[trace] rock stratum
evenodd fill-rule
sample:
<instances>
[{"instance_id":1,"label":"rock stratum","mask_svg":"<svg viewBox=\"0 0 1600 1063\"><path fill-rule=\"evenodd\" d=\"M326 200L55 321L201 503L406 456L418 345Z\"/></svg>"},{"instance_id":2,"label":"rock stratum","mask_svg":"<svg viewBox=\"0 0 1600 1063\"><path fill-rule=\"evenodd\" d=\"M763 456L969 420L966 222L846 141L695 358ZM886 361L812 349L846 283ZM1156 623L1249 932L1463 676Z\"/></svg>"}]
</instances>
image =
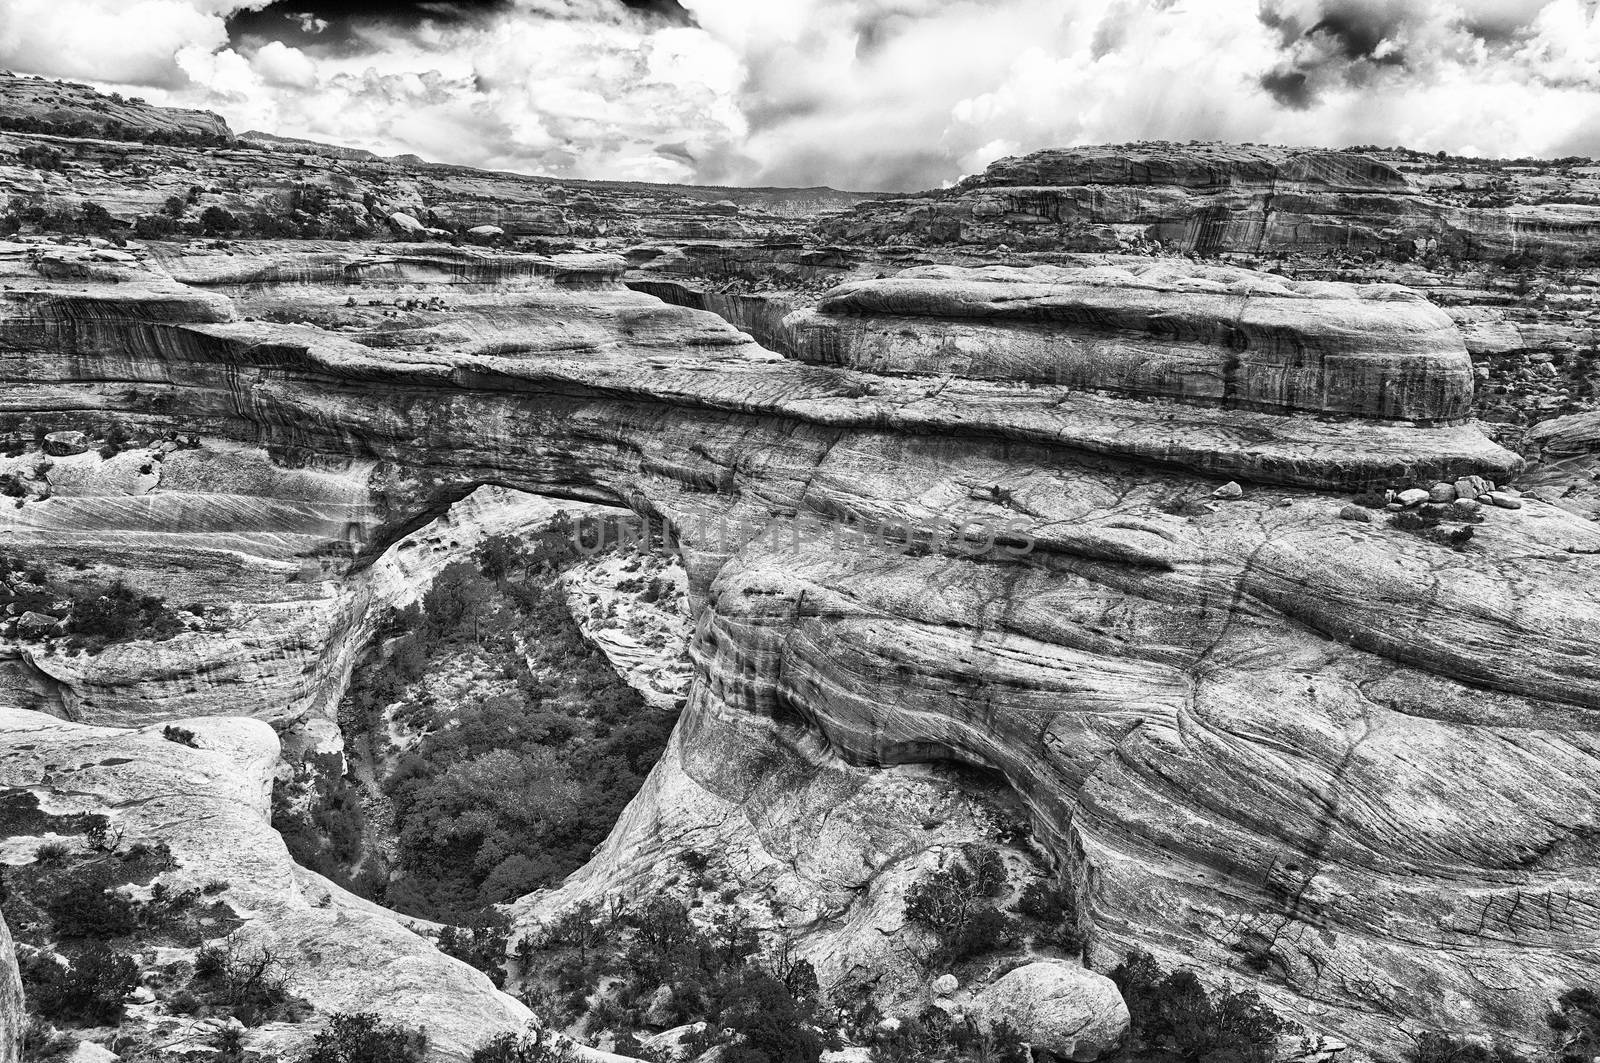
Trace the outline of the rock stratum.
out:
<instances>
[{"instance_id":1,"label":"rock stratum","mask_svg":"<svg viewBox=\"0 0 1600 1063\"><path fill-rule=\"evenodd\" d=\"M820 230L837 243L948 245L1031 251L1104 251L1152 245L1201 254L1375 253L1414 256L1441 254L1464 260L1540 259L1562 262L1592 262L1600 229L1600 175L1587 160L1572 160L1552 173L1547 167L1482 165L1490 160L1447 160L1405 151L1342 152L1245 145L1147 143L1052 150L999 160L951 190L859 204L852 212L823 220Z\"/></svg>"},{"instance_id":2,"label":"rock stratum","mask_svg":"<svg viewBox=\"0 0 1600 1063\"><path fill-rule=\"evenodd\" d=\"M976 770L1020 804L1045 859L1072 884L1093 926L1090 964L1104 971L1128 948L1253 989L1308 1028L1383 1053L1419 1029L1449 1029L1531 1046L1552 996L1598 978L1600 632L1592 595L1600 528L1531 494L1495 509L1457 545L1395 525L1337 518L1354 492L1480 478L1507 485L1525 464L1472 421L1472 357L1451 319L1403 288L1308 283L1245 270L1094 255L1044 269L925 269L848 283L780 321L793 350L770 351L717 316L625 289L623 258L499 253L426 244L262 243L102 251L25 242L0 247L0 424L19 437L121 426L138 441L198 434L199 447L59 458L0 519L0 540L66 582L114 572L140 587L225 600L227 616L161 643L128 643L90 657L47 637L8 643L0 691L33 712L8 716L6 781L65 799L27 742L107 743L166 718L251 716L291 735L327 726L374 607L406 599L442 547L497 506L484 487L542 496L500 525L547 518L556 504L669 521L681 538L695 623L688 704L665 757L594 860L558 891L519 904L527 928L580 898L655 890L686 847L720 853L776 928L814 960L825 986L891 964L908 869L984 828L964 799ZM1382 169L1305 162L1307 182L1394 181ZM1163 184L1189 195L1188 169Z\"/></svg>"}]
</instances>

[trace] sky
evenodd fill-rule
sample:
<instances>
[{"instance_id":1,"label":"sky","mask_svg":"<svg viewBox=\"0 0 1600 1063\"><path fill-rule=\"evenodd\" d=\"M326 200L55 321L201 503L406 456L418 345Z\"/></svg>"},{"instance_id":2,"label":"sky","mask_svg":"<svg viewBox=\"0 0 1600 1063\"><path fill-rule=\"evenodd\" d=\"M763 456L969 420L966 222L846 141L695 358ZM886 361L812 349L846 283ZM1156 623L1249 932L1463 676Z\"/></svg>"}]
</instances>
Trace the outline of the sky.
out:
<instances>
[{"instance_id":1,"label":"sky","mask_svg":"<svg viewBox=\"0 0 1600 1063\"><path fill-rule=\"evenodd\" d=\"M215 110L238 132L255 129L446 162L567 177L902 190L943 187L1001 157L1045 148L1151 139L1232 141L1336 147L1375 143L1471 155L1600 156L1600 33L1595 0L470 0L0 0L0 68L81 81L161 103Z\"/></svg>"}]
</instances>

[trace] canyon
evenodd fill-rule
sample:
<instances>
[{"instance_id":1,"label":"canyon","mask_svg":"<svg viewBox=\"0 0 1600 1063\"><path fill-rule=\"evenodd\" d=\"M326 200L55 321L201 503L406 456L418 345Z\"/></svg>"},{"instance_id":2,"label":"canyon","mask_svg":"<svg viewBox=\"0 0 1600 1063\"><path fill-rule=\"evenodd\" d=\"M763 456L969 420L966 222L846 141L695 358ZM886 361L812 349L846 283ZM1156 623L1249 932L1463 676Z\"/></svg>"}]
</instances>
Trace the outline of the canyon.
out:
<instances>
[{"instance_id":1,"label":"canyon","mask_svg":"<svg viewBox=\"0 0 1600 1063\"><path fill-rule=\"evenodd\" d=\"M619 672L682 710L662 757L607 839L566 882L509 903L508 988L530 977L516 946L585 904L680 894L706 916L731 914L811 962L825 991L859 991L890 1016L934 998L905 898L965 846L993 842L1018 881L1061 883L1087 926L1083 967L1105 973L1131 951L1260 998L1306 1033L1305 1048L1393 1058L1425 1030L1540 1052L1553 999L1600 981L1600 753L1594 723L1600 707L1600 463L1593 168L1574 163L1508 172L1469 161L1212 144L1058 150L1004 161L948 191L908 197L545 182L256 141L209 147L0 133L0 182L42 211L93 198L117 223L116 237L20 232L0 244L0 430L9 440L0 545L64 595L115 579L184 607L182 631L86 649L48 621L9 616L0 649L0 787L35 796L46 816L105 815L132 841L168 844L173 889L215 878L243 933L292 957L289 981L319 1015L357 1005L428 1033L437 1059L468 1059L482 1038L540 1022L524 1004L426 939L439 928L386 910L295 864L269 821L272 778L289 754L342 751L338 708L387 611L417 603L437 574L495 534L529 535L570 519L668 527L686 590L687 685L614 643ZM305 229L353 218L343 236L216 232L140 238L126 230L176 194L186 216L272 211ZM1028 958L1079 969L1077 958L1008 948L962 967L947 1005L975 1011ZM18 868L63 832L28 828L0 841L0 862ZM254 1052L292 1052L312 1027L272 1022L247 1034ZM54 144L62 170L23 166L19 150ZM173 1021L156 1005L137 1016L148 1032ZM698 860L715 887L683 881Z\"/></svg>"}]
</instances>

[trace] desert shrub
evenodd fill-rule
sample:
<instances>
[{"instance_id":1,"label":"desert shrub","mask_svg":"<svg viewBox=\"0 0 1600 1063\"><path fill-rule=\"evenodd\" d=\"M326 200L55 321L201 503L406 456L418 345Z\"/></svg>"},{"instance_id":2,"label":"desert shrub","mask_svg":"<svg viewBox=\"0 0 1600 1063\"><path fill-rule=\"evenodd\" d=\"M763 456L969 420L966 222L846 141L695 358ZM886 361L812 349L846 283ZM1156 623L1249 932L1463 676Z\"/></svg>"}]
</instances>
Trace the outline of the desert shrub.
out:
<instances>
[{"instance_id":1,"label":"desert shrub","mask_svg":"<svg viewBox=\"0 0 1600 1063\"><path fill-rule=\"evenodd\" d=\"M56 932L61 937L69 939L91 938L104 939L118 937L132 933L138 924L138 912L135 903L108 888L110 884L105 871L88 871L48 903L47 908Z\"/></svg>"},{"instance_id":2,"label":"desert shrub","mask_svg":"<svg viewBox=\"0 0 1600 1063\"><path fill-rule=\"evenodd\" d=\"M781 981L760 968L746 968L739 972L722 990L719 1010L715 1017L719 1024L738 1039L722 1058L730 1063L818 1063L822 1049L821 1039L806 1023L793 998Z\"/></svg>"},{"instance_id":3,"label":"desert shrub","mask_svg":"<svg viewBox=\"0 0 1600 1063\"><path fill-rule=\"evenodd\" d=\"M871 1050L872 1063L925 1063L936 1060L981 1061L985 1063L1029 1063L1031 1055L1014 1029L1002 1021L990 1026L968 1016L957 1022L937 1008L928 1008L918 1016L902 1019L895 1030L879 1037Z\"/></svg>"},{"instance_id":4,"label":"desert shrub","mask_svg":"<svg viewBox=\"0 0 1600 1063\"><path fill-rule=\"evenodd\" d=\"M123 642L138 638L165 638L183 630L183 623L161 597L140 594L119 580L107 586L83 590L73 596L70 617L70 631L79 636L107 643Z\"/></svg>"},{"instance_id":5,"label":"desert shrub","mask_svg":"<svg viewBox=\"0 0 1600 1063\"><path fill-rule=\"evenodd\" d=\"M196 747L196 736L192 730L175 725L166 725L163 729L163 737L167 740L179 744L192 747Z\"/></svg>"},{"instance_id":6,"label":"desert shrub","mask_svg":"<svg viewBox=\"0 0 1600 1063\"><path fill-rule=\"evenodd\" d=\"M174 217L166 213L141 214L133 221L133 234L141 239L160 239L171 235L177 231L178 223Z\"/></svg>"},{"instance_id":7,"label":"desert shrub","mask_svg":"<svg viewBox=\"0 0 1600 1063\"><path fill-rule=\"evenodd\" d=\"M570 1063L574 1055L568 1045L557 1041L547 1030L532 1029L521 1035L509 1033L498 1034L474 1050L470 1063Z\"/></svg>"},{"instance_id":8,"label":"desert shrub","mask_svg":"<svg viewBox=\"0 0 1600 1063\"><path fill-rule=\"evenodd\" d=\"M1575 988L1564 993L1558 1000L1558 1009L1549 1015L1549 1024L1558 1037L1557 1053L1563 1063L1587 1063L1600 1054L1600 995L1587 988Z\"/></svg>"},{"instance_id":9,"label":"desert shrub","mask_svg":"<svg viewBox=\"0 0 1600 1063\"><path fill-rule=\"evenodd\" d=\"M421 1063L426 1045L426 1036L421 1030L412 1030L382 1022L374 1012L334 1014L324 1029L316 1034L307 1053L302 1058L302 1063Z\"/></svg>"},{"instance_id":10,"label":"desert shrub","mask_svg":"<svg viewBox=\"0 0 1600 1063\"><path fill-rule=\"evenodd\" d=\"M46 145L38 144L30 144L23 147L18 153L19 162L23 165L40 170L61 170L64 157L62 153Z\"/></svg>"},{"instance_id":11,"label":"desert shrub","mask_svg":"<svg viewBox=\"0 0 1600 1063\"><path fill-rule=\"evenodd\" d=\"M440 951L469 964L489 976L498 989L504 986L504 965L508 932L508 919L495 908L486 910L480 924L470 927L445 926L441 931L436 944Z\"/></svg>"},{"instance_id":12,"label":"desert shrub","mask_svg":"<svg viewBox=\"0 0 1600 1063\"><path fill-rule=\"evenodd\" d=\"M205 979L215 978L223 972L225 961L225 951L219 946L204 946L197 951L193 966L193 972L196 978Z\"/></svg>"},{"instance_id":13,"label":"desert shrub","mask_svg":"<svg viewBox=\"0 0 1600 1063\"><path fill-rule=\"evenodd\" d=\"M207 207L200 215L199 221L203 231L206 235L214 235L230 233L238 230L240 226L238 219L227 209L217 206Z\"/></svg>"},{"instance_id":14,"label":"desert shrub","mask_svg":"<svg viewBox=\"0 0 1600 1063\"><path fill-rule=\"evenodd\" d=\"M81 227L83 232L103 234L112 230L117 224L115 218L101 205L92 201L86 201L80 205Z\"/></svg>"},{"instance_id":15,"label":"desert shrub","mask_svg":"<svg viewBox=\"0 0 1600 1063\"><path fill-rule=\"evenodd\" d=\"M36 958L24 964L25 996L45 1018L96 1025L117 1023L123 1016L123 998L136 986L138 970L132 959L96 942L84 948L65 966L51 959Z\"/></svg>"},{"instance_id":16,"label":"desert shrub","mask_svg":"<svg viewBox=\"0 0 1600 1063\"><path fill-rule=\"evenodd\" d=\"M1217 1063L1265 1063L1272 1059L1278 1036L1298 1028L1279 1017L1252 991L1208 993L1191 971L1163 973L1150 955L1132 952L1111 974L1128 1007L1131 1020L1127 1052L1133 1059Z\"/></svg>"},{"instance_id":17,"label":"desert shrub","mask_svg":"<svg viewBox=\"0 0 1600 1063\"><path fill-rule=\"evenodd\" d=\"M1040 942L1071 952L1080 952L1086 945L1075 895L1071 888L1036 880L1025 888L1018 900L1017 910L1023 916L1043 926L1037 938Z\"/></svg>"},{"instance_id":18,"label":"desert shrub","mask_svg":"<svg viewBox=\"0 0 1600 1063\"><path fill-rule=\"evenodd\" d=\"M249 943L230 937L218 945L204 947L196 953L195 978L200 987L217 1003L225 1007L247 1027L295 1012L296 999L287 988L285 966L269 946Z\"/></svg>"},{"instance_id":19,"label":"desert shrub","mask_svg":"<svg viewBox=\"0 0 1600 1063\"><path fill-rule=\"evenodd\" d=\"M1405 1053L1406 1063L1528 1063L1525 1057L1504 1046L1487 1046L1443 1033L1431 1031L1417 1035L1412 1045ZM1584 1063L1589 1063L1586 1056Z\"/></svg>"},{"instance_id":20,"label":"desert shrub","mask_svg":"<svg viewBox=\"0 0 1600 1063\"><path fill-rule=\"evenodd\" d=\"M50 842L41 845L35 850L34 855L35 862L47 866L62 866L70 856L72 851L65 843Z\"/></svg>"},{"instance_id":21,"label":"desert shrub","mask_svg":"<svg viewBox=\"0 0 1600 1063\"><path fill-rule=\"evenodd\" d=\"M907 891L904 910L907 921L932 933L937 945L928 962L949 964L1001 946L1015 935L1015 923L999 911L992 901L1006 890L1007 879L1006 869L997 851L991 847L971 845L964 848L961 859L913 884Z\"/></svg>"}]
</instances>

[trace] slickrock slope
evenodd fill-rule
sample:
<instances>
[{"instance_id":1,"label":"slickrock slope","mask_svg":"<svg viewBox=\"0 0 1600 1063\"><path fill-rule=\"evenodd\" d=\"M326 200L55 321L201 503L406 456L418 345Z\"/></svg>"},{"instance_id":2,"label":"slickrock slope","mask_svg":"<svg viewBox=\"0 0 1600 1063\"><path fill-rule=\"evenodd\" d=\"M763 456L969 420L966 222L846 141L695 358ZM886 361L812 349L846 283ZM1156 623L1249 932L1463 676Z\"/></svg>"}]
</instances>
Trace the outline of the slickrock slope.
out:
<instances>
[{"instance_id":1,"label":"slickrock slope","mask_svg":"<svg viewBox=\"0 0 1600 1063\"><path fill-rule=\"evenodd\" d=\"M1153 245L1205 254L1311 252L1447 253L1460 258L1498 260L1513 256L1589 262L1600 234L1600 186L1592 169L1575 170L1565 185L1476 172L1466 162L1427 168L1441 172L1410 174L1420 167L1354 153L1231 145L1142 143L1133 145L1054 150L1000 160L948 191L861 204L848 214L822 220L820 231L835 243L966 245L1040 251L1112 250Z\"/></svg>"},{"instance_id":2,"label":"slickrock slope","mask_svg":"<svg viewBox=\"0 0 1600 1063\"><path fill-rule=\"evenodd\" d=\"M81 135L100 135L148 137L152 136L222 143L233 137L225 121L214 112L147 105L143 100L103 95L86 85L0 72L0 128L48 132L82 131Z\"/></svg>"},{"instance_id":3,"label":"slickrock slope","mask_svg":"<svg viewBox=\"0 0 1600 1063\"><path fill-rule=\"evenodd\" d=\"M19 434L121 423L137 437L197 433L224 454L263 448L281 464L252 482L286 503L314 471L360 478L347 496L329 486L298 526L318 534L348 518L350 549L325 575L348 581L418 525L483 483L670 519L682 535L695 624L695 683L671 750L590 868L563 893L525 905L534 921L582 891L653 888L663 859L699 838L725 843L729 866L761 882L766 922L795 929L826 983L884 961L870 939L892 926L911 862L976 831L977 816L954 808L933 835L895 809L953 799L959 783L876 766L949 761L997 773L1027 808L1035 838L1093 915L1097 966L1130 947L1259 989L1292 1017L1375 1051L1396 1049L1410 1028L1445 1028L1533 1043L1549 996L1597 980L1599 622L1591 598L1600 529L1537 499L1490 513L1462 548L1384 524L1336 519L1351 491L1478 474L1504 484L1522 464L1464 418L1466 352L1440 316L1401 291L1291 285L1276 277L1181 267L1141 273L1112 260L1091 274L922 273L840 291L813 320L839 352L822 366L781 358L717 318L621 288L622 260L505 255L394 244L218 248L117 257L17 245L0 258L0 417ZM1064 348L1073 384L1033 382L1046 351L1029 327L1082 328L1073 315L1129 322L1117 343L1153 344L1194 378L1108 381ZM327 710L342 676L304 646L251 658L305 718ZM105 713L163 712L163 645L144 688L135 643L112 660L74 658L86 690L102 669L123 668ZM982 381L902 329L964 329L980 323L1020 352ZM65 571L66 513L33 494L8 519L10 541L37 544ZM1214 500L1222 479L1244 480L1242 498ZM233 713L283 711L228 694ZM48 662L59 650L32 643L18 657ZM1222 349L1238 353L1232 403ZM6 771L20 782L33 760L7 758Z\"/></svg>"},{"instance_id":4,"label":"slickrock slope","mask_svg":"<svg viewBox=\"0 0 1600 1063\"><path fill-rule=\"evenodd\" d=\"M434 1059L465 1060L487 1035L521 1029L531 1016L521 1004L494 989L486 976L443 954L399 921L294 864L280 836L269 825L271 776L278 759L278 739L259 721L218 717L181 721L195 735L196 749L164 738L160 726L131 730L68 723L37 712L0 708L0 786L27 790L38 797L42 811L60 816L83 812L107 815L128 844L166 842L177 864L158 878L174 892L222 881L227 888L211 892L244 922L235 934L251 946L265 946L285 962L288 987L323 1013L342 1010L375 1010L388 1021L428 1028ZM246 1035L249 1046L282 1050L305 1043L316 1027L270 1025ZM6 862L27 862L42 839L6 838Z\"/></svg>"}]
</instances>

